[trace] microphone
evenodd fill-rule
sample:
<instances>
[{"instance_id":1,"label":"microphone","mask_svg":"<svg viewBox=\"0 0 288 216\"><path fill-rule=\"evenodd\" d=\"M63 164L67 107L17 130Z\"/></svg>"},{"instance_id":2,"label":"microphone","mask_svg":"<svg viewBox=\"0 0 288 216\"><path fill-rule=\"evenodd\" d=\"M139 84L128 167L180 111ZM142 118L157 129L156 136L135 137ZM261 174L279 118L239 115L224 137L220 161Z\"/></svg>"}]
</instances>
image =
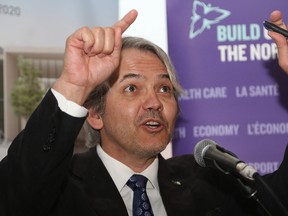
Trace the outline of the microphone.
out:
<instances>
[{"instance_id":1,"label":"microphone","mask_svg":"<svg viewBox=\"0 0 288 216\"><path fill-rule=\"evenodd\" d=\"M233 174L240 175L250 180L254 180L254 177L257 172L253 167L248 165L238 158L236 155L221 147L215 142L209 139L205 139L200 141L195 145L194 152L194 156L196 161L200 166L205 167L212 167L218 169L226 174Z\"/></svg>"}]
</instances>

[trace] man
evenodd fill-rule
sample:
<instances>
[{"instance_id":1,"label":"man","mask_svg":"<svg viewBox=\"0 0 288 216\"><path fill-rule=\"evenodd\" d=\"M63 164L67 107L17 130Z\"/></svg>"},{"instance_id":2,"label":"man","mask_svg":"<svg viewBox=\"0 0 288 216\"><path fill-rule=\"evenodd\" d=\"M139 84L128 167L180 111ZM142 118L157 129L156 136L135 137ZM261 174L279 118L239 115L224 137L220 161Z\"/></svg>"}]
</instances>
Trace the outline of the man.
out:
<instances>
[{"instance_id":1,"label":"man","mask_svg":"<svg viewBox=\"0 0 288 216\"><path fill-rule=\"evenodd\" d=\"M0 215L26 215L77 215L94 216L137 215L143 211L147 215L207 215L265 215L260 205L244 196L238 181L230 176L197 165L192 154L165 160L159 154L171 140L178 111L177 97L181 90L173 67L168 57L159 47L141 38L127 37L122 40L121 35L136 19L137 12L134 9L112 27L106 28L97 27L92 29L84 28L78 30L67 39L63 72L29 120L25 129L14 140L5 159L0 163ZM274 174L266 178L284 204L288 205L286 192L288 179L288 160L286 156L279 170ZM74 156L72 160L73 146L77 135L87 118L88 144L94 146L88 152ZM136 192L135 188L141 185L131 186L135 174L144 176L148 179L146 187ZM144 208L140 210L135 198L141 193ZM267 193L260 187L261 202L267 203ZM149 202L146 196L145 191L147 191Z\"/></svg>"}]
</instances>

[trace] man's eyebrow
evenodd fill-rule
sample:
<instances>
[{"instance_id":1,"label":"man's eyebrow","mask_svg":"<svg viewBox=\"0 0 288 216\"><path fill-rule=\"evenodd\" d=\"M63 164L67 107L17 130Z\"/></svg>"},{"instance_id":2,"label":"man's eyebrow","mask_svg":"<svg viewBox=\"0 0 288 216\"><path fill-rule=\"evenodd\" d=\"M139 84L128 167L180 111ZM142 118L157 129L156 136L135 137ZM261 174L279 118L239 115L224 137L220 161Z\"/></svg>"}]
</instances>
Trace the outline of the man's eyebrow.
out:
<instances>
[{"instance_id":1,"label":"man's eyebrow","mask_svg":"<svg viewBox=\"0 0 288 216\"><path fill-rule=\"evenodd\" d=\"M139 74L133 73L127 73L129 74L125 74L120 81L121 82L122 82L127 79L134 78L136 79L145 78L145 76ZM168 73L162 73L164 74L160 74L158 75L159 79L163 79L162 78L170 80L170 77Z\"/></svg>"},{"instance_id":2,"label":"man's eyebrow","mask_svg":"<svg viewBox=\"0 0 288 216\"><path fill-rule=\"evenodd\" d=\"M134 73L127 73L129 74L125 74L120 81L121 82L125 81L126 79L133 78L140 79L138 78L144 77L142 75Z\"/></svg>"},{"instance_id":3,"label":"man's eyebrow","mask_svg":"<svg viewBox=\"0 0 288 216\"><path fill-rule=\"evenodd\" d=\"M164 73L166 74L161 74L160 73L159 78L165 78L170 80L170 77L168 73Z\"/></svg>"}]
</instances>

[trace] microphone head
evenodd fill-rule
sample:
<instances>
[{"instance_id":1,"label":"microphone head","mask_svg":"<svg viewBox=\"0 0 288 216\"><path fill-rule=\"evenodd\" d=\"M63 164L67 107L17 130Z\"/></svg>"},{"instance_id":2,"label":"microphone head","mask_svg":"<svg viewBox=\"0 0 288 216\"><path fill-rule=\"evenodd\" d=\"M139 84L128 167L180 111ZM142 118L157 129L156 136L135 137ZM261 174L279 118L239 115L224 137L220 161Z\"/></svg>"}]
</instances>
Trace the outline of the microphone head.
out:
<instances>
[{"instance_id":1,"label":"microphone head","mask_svg":"<svg viewBox=\"0 0 288 216\"><path fill-rule=\"evenodd\" d=\"M199 165L203 167L207 167L206 166L204 159L204 154L205 152L208 148L213 146L213 147L217 145L213 140L207 139L205 139L200 141L195 145L194 150L194 156L197 163Z\"/></svg>"}]
</instances>

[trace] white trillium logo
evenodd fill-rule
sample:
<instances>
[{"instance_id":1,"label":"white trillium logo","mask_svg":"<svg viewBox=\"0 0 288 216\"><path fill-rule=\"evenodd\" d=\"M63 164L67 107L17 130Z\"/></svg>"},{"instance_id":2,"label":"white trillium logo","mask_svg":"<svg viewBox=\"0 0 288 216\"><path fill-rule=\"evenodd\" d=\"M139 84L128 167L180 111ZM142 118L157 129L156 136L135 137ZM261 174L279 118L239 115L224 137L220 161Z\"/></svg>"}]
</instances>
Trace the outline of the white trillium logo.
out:
<instances>
[{"instance_id":1,"label":"white trillium logo","mask_svg":"<svg viewBox=\"0 0 288 216\"><path fill-rule=\"evenodd\" d=\"M189 38L192 39L199 35L206 29L210 29L212 24L213 25L217 23L229 16L231 12L224 9L222 9L218 7L213 7L209 4L206 4L200 1L196 0L193 3L192 15L191 20L190 30L189 34Z\"/></svg>"}]
</instances>

